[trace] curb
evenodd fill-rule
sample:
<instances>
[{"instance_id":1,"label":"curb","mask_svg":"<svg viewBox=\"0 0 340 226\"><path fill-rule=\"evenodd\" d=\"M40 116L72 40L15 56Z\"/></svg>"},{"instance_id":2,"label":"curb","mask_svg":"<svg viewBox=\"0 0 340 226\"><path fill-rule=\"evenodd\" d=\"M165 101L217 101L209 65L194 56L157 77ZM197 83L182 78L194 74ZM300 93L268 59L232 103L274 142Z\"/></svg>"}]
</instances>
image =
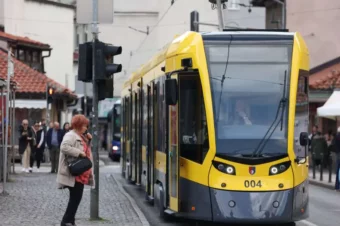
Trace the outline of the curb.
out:
<instances>
[{"instance_id":1,"label":"curb","mask_svg":"<svg viewBox=\"0 0 340 226\"><path fill-rule=\"evenodd\" d=\"M313 185L325 188L332 190L335 190L334 183L336 182L327 183L327 184L323 182L318 181L314 179L309 178L309 183Z\"/></svg>"},{"instance_id":2,"label":"curb","mask_svg":"<svg viewBox=\"0 0 340 226\"><path fill-rule=\"evenodd\" d=\"M111 173L110 175L117 184L119 188L119 189L123 194L130 202L133 208L137 214L143 226L150 226L150 225L145 216L140 209L133 198L126 192L121 183L117 180L116 179Z\"/></svg>"},{"instance_id":3,"label":"curb","mask_svg":"<svg viewBox=\"0 0 340 226\"><path fill-rule=\"evenodd\" d=\"M103 165L108 165L108 164L110 161L107 156L103 157L99 156L99 160L103 162L105 164Z\"/></svg>"}]
</instances>

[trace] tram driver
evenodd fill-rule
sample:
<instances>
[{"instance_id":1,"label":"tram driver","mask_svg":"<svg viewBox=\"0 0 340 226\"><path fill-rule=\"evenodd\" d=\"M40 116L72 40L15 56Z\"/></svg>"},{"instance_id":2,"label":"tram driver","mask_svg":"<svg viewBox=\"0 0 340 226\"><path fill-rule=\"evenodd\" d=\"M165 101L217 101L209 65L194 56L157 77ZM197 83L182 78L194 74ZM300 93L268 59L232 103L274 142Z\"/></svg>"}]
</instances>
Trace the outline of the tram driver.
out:
<instances>
[{"instance_id":1,"label":"tram driver","mask_svg":"<svg viewBox=\"0 0 340 226\"><path fill-rule=\"evenodd\" d=\"M249 112L248 109L246 102L243 100L237 100L235 104L235 111L234 124L239 125L251 125L253 124L251 120L250 121L250 116L248 112Z\"/></svg>"}]
</instances>

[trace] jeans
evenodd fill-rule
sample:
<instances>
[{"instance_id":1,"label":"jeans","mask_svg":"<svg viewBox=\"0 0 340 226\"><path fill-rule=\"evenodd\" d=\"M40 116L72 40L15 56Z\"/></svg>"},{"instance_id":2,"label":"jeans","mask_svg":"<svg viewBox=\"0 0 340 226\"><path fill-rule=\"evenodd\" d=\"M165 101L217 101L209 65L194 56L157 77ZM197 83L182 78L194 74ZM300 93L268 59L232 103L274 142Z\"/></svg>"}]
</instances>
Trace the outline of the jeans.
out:
<instances>
[{"instance_id":1,"label":"jeans","mask_svg":"<svg viewBox=\"0 0 340 226\"><path fill-rule=\"evenodd\" d=\"M83 183L75 182L75 186L73 187L68 187L70 194L68 205L65 213L62 220L63 223L70 223L74 224L75 222L75 217L77 210L82 198L84 187Z\"/></svg>"}]
</instances>

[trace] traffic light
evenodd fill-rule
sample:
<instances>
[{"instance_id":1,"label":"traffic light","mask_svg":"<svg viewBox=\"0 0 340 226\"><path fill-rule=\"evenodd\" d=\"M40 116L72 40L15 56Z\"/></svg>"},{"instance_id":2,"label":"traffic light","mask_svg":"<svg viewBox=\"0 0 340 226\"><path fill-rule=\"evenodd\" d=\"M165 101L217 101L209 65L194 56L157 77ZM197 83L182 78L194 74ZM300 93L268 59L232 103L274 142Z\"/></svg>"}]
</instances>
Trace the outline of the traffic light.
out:
<instances>
[{"instance_id":1,"label":"traffic light","mask_svg":"<svg viewBox=\"0 0 340 226\"><path fill-rule=\"evenodd\" d=\"M78 63L79 61L78 68L78 81L88 82L92 82L92 42L88 42L79 45L79 58Z\"/></svg>"},{"instance_id":2,"label":"traffic light","mask_svg":"<svg viewBox=\"0 0 340 226\"><path fill-rule=\"evenodd\" d=\"M114 64L113 61L113 57L116 55L120 55L122 52L122 47L120 46L115 46L111 45L98 41L96 43L96 56L95 61L96 59L95 76L95 80L105 80L109 78L115 73L121 72L122 70L122 65L120 64Z\"/></svg>"},{"instance_id":3,"label":"traffic light","mask_svg":"<svg viewBox=\"0 0 340 226\"><path fill-rule=\"evenodd\" d=\"M47 91L46 89L47 95L47 103L49 104L53 102L53 96L55 92L55 88L53 86L47 85Z\"/></svg>"},{"instance_id":4,"label":"traffic light","mask_svg":"<svg viewBox=\"0 0 340 226\"><path fill-rule=\"evenodd\" d=\"M103 100L107 98L112 98L113 96L113 89L114 91L113 84L113 78L107 78L109 79L97 81L98 85L98 101Z\"/></svg>"},{"instance_id":5,"label":"traffic light","mask_svg":"<svg viewBox=\"0 0 340 226\"><path fill-rule=\"evenodd\" d=\"M199 13L196 11L192 11L190 14L190 30L193 31L199 32L199 24L196 24L199 22ZM197 23L195 23L196 21Z\"/></svg>"}]
</instances>

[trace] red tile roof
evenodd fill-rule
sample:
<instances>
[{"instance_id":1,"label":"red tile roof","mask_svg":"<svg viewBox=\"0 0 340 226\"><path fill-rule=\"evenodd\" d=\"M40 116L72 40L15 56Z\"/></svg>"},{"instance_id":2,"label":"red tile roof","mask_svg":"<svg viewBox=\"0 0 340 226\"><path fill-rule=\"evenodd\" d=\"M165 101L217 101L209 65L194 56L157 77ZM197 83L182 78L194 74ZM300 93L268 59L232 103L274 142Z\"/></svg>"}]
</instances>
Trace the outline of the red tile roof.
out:
<instances>
[{"instance_id":1,"label":"red tile roof","mask_svg":"<svg viewBox=\"0 0 340 226\"><path fill-rule=\"evenodd\" d=\"M311 75L309 78L309 87L312 89L317 89L322 90L327 89L340 88L340 63L339 63L324 69L316 73Z\"/></svg>"},{"instance_id":2,"label":"red tile roof","mask_svg":"<svg viewBox=\"0 0 340 226\"><path fill-rule=\"evenodd\" d=\"M49 83L56 87L56 93L63 93L69 96L69 97L76 98L76 96L73 92L62 85L53 80L49 78L45 75L35 70L18 60L14 58L14 69L15 71L13 79L17 84L18 88L17 93L38 93L42 94L46 93L46 84ZM0 78L6 79L7 75L7 55L4 51L0 51Z\"/></svg>"},{"instance_id":3,"label":"red tile roof","mask_svg":"<svg viewBox=\"0 0 340 226\"><path fill-rule=\"evenodd\" d=\"M0 31L0 38L8 40L22 43L27 44L34 45L39 47L50 48L50 45L43 43L30 39L27 37L23 37L14 35Z\"/></svg>"}]
</instances>

